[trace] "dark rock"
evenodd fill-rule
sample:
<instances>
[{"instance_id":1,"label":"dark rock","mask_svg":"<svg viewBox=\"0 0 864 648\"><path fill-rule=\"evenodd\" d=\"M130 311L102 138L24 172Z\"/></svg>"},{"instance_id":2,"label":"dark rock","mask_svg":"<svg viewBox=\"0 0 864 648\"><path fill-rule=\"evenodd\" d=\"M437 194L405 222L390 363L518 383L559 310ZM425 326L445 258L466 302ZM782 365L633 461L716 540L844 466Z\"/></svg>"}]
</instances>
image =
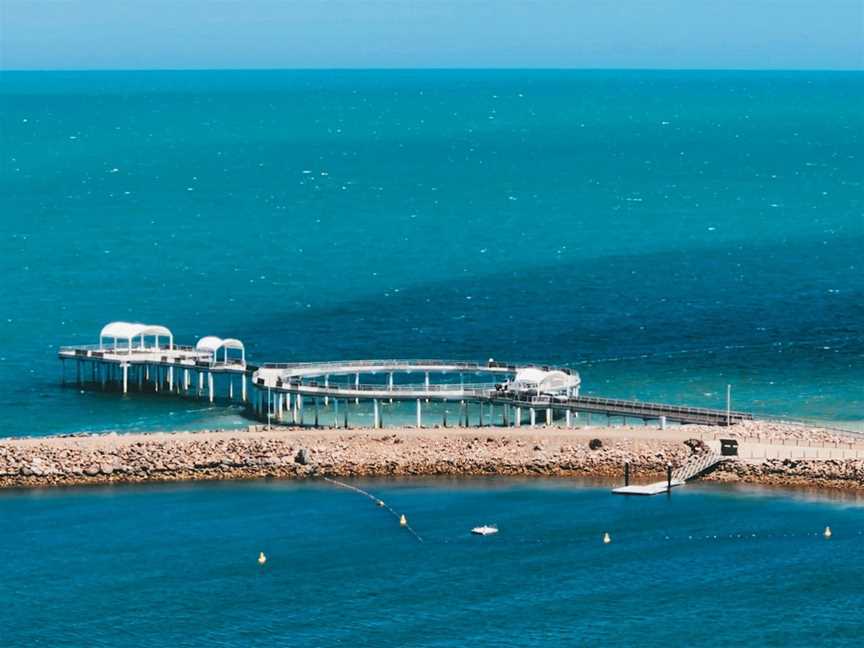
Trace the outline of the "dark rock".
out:
<instances>
[{"instance_id":1,"label":"dark rock","mask_svg":"<svg viewBox=\"0 0 864 648\"><path fill-rule=\"evenodd\" d=\"M300 449L295 456L294 461L299 464L304 466L310 464L310 459L308 451L305 449Z\"/></svg>"},{"instance_id":2,"label":"dark rock","mask_svg":"<svg viewBox=\"0 0 864 648\"><path fill-rule=\"evenodd\" d=\"M701 454L708 453L710 450L709 446L703 441L695 438L685 440L684 443L691 451L691 454Z\"/></svg>"},{"instance_id":3,"label":"dark rock","mask_svg":"<svg viewBox=\"0 0 864 648\"><path fill-rule=\"evenodd\" d=\"M589 440L589 448L592 450L597 450L601 448L603 444L601 440L597 438L596 438Z\"/></svg>"}]
</instances>

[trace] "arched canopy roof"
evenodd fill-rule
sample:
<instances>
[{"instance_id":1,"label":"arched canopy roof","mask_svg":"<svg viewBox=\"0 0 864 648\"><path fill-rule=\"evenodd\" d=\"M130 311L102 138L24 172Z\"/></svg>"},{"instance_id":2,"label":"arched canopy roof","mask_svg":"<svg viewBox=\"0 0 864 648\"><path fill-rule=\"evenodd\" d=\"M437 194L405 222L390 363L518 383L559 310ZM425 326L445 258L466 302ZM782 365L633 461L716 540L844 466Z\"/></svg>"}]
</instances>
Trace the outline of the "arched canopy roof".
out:
<instances>
[{"instance_id":1,"label":"arched canopy roof","mask_svg":"<svg viewBox=\"0 0 864 648\"><path fill-rule=\"evenodd\" d=\"M151 325L140 323L133 323L118 321L109 323L103 327L100 333L100 340L104 338L111 338L115 340L131 340L134 338L144 336L164 336L173 341L173 333L166 327L158 325Z\"/></svg>"},{"instance_id":2,"label":"arched canopy roof","mask_svg":"<svg viewBox=\"0 0 864 648\"><path fill-rule=\"evenodd\" d=\"M540 384L546 375L546 372L537 368L524 368L517 371L514 381L516 383L529 383Z\"/></svg>"},{"instance_id":3,"label":"arched canopy roof","mask_svg":"<svg viewBox=\"0 0 864 648\"><path fill-rule=\"evenodd\" d=\"M572 375L559 370L552 370L546 371L536 368L524 368L518 370L514 379L513 384L514 388L519 389L528 389L546 392L555 392L578 386L580 381L578 374Z\"/></svg>"},{"instance_id":4,"label":"arched canopy roof","mask_svg":"<svg viewBox=\"0 0 864 648\"><path fill-rule=\"evenodd\" d=\"M224 339L214 336L205 336L196 342L196 350L200 351L209 352L213 354L215 361L218 350L223 349L226 351L226 360L227 358L227 349L233 349L240 350L242 359L245 363L245 347L241 341L233 338Z\"/></svg>"}]
</instances>

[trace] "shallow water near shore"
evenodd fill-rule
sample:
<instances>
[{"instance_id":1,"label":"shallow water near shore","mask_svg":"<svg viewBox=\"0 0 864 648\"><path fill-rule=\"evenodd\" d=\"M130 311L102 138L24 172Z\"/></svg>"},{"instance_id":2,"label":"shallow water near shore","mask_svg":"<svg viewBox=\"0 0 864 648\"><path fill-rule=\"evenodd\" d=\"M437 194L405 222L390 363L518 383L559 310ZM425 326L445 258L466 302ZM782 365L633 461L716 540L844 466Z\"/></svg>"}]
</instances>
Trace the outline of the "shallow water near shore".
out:
<instances>
[{"instance_id":1,"label":"shallow water near shore","mask_svg":"<svg viewBox=\"0 0 864 648\"><path fill-rule=\"evenodd\" d=\"M607 488L562 480L428 479L355 481L407 516L423 543L401 528L393 516L358 494L320 482L263 482L23 491L0 493L0 548L5 570L0 589L4 645L247 646L251 645L488 646L588 645L596 641L611 645L839 645L859 639L863 628L857 611L862 606L860 552L864 529L864 508L854 495L832 499L762 490L686 486L668 497L626 498L610 495ZM484 538L468 535L471 526L496 523L501 533ZM263 568L255 562L260 550L269 556ZM821 536L826 524L835 532L829 541ZM612 544L600 542L608 530Z\"/></svg>"},{"instance_id":2,"label":"shallow water near shore","mask_svg":"<svg viewBox=\"0 0 864 648\"><path fill-rule=\"evenodd\" d=\"M863 420L864 226L862 134L864 130L864 73L540 71L199 72L7 73L0 74L0 275L0 339L0 410L10 412L1 435L40 435L86 431L190 429L247 424L236 410L197 402L96 394L59 388L58 344L96 343L99 328L111 319L166 323L184 343L209 334L246 340L250 357L258 362L375 357L434 357L562 363L581 371L585 393L722 407L728 382L737 408L844 423Z\"/></svg>"}]
</instances>

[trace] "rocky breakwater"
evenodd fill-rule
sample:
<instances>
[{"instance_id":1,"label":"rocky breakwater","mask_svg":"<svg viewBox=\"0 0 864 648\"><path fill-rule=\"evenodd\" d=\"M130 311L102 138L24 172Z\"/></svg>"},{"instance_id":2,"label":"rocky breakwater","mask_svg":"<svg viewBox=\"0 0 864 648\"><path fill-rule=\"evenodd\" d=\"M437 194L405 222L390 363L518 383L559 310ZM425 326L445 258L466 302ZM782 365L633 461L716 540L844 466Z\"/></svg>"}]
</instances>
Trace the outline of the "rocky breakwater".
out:
<instances>
[{"instance_id":1,"label":"rocky breakwater","mask_svg":"<svg viewBox=\"0 0 864 648\"><path fill-rule=\"evenodd\" d=\"M846 459L842 460L822 459L767 459L759 462L741 461L720 463L715 469L702 478L707 481L747 483L790 488L808 488L858 490L864 490L864 459Z\"/></svg>"},{"instance_id":2,"label":"rocky breakwater","mask_svg":"<svg viewBox=\"0 0 864 648\"><path fill-rule=\"evenodd\" d=\"M0 488L61 486L66 485L236 479L377 476L439 475L464 476L481 475L621 478L623 462L630 461L639 479L662 479L668 462L677 466L698 448L679 439L633 438L592 429L590 435L574 431L537 429L529 432L490 429L313 431L283 429L271 431L260 430L11 439L0 441Z\"/></svg>"}]
</instances>

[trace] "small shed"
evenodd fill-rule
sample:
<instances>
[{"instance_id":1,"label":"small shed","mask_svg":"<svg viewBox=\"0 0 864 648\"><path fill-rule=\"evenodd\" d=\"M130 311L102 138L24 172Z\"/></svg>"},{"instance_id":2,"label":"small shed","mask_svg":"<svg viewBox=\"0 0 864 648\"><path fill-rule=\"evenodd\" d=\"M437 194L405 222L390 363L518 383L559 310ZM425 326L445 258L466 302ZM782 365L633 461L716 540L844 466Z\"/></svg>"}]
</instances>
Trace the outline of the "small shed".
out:
<instances>
[{"instance_id":1,"label":"small shed","mask_svg":"<svg viewBox=\"0 0 864 648\"><path fill-rule=\"evenodd\" d=\"M721 456L738 456L738 441L734 439L720 439L721 447Z\"/></svg>"}]
</instances>

